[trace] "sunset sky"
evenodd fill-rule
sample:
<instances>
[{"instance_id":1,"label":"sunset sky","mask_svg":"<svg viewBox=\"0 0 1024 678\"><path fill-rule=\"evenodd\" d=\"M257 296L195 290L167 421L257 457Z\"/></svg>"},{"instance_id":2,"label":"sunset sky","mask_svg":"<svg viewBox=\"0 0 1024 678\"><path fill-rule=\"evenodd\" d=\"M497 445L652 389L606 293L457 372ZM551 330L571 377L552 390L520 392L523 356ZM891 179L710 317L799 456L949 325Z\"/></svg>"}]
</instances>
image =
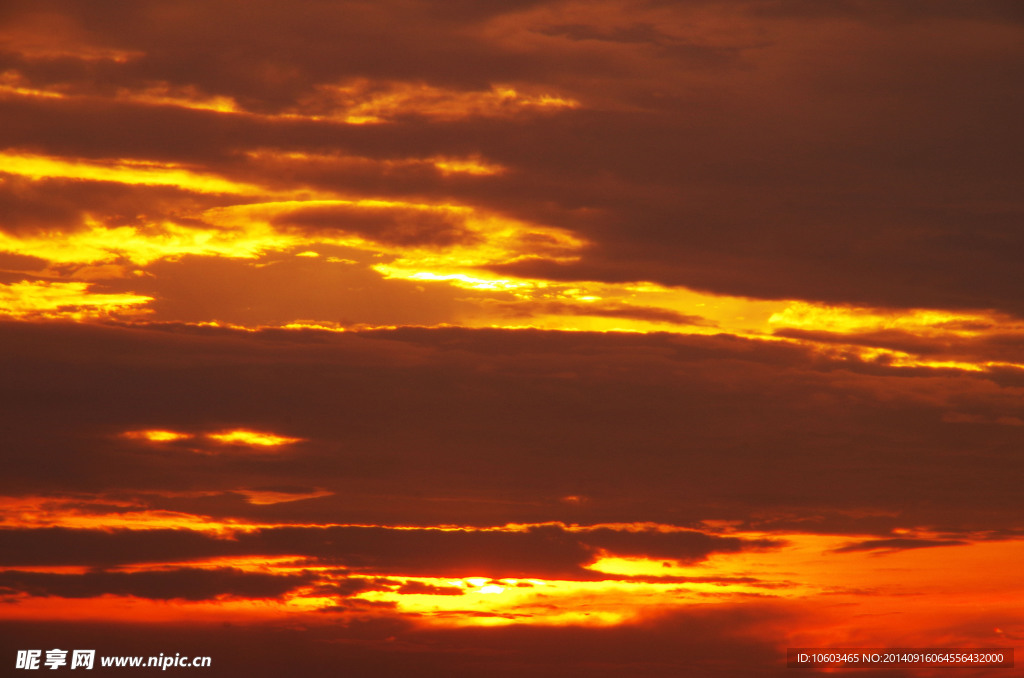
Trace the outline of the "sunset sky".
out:
<instances>
[{"instance_id":1,"label":"sunset sky","mask_svg":"<svg viewBox=\"0 0 1024 678\"><path fill-rule=\"evenodd\" d=\"M95 649L98 655L210 655L213 668L169 671L222 678L298 676L569 678L827 675L786 668L786 647L1019 647L1024 636L1024 3L1014 0L181 0L3 0L0 15L0 662L9 671L18 649ZM1017 675L1018 669L885 669L847 673L877 677Z\"/></svg>"}]
</instances>

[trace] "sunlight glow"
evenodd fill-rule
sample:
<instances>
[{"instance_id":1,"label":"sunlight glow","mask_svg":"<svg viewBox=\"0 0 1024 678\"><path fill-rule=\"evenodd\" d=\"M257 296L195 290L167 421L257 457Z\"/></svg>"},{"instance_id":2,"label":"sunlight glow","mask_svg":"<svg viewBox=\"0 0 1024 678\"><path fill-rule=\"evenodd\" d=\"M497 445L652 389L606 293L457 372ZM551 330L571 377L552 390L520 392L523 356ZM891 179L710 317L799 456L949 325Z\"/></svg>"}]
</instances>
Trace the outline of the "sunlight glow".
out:
<instances>
[{"instance_id":1,"label":"sunlight glow","mask_svg":"<svg viewBox=\"0 0 1024 678\"><path fill-rule=\"evenodd\" d=\"M122 434L125 438L142 439L154 442L169 442L192 438L192 434L165 430L143 430L139 431L132 431Z\"/></svg>"},{"instance_id":2,"label":"sunlight glow","mask_svg":"<svg viewBox=\"0 0 1024 678\"><path fill-rule=\"evenodd\" d=\"M960 336L975 336L999 323L999 319L985 313L962 313L925 309L914 309L906 311L884 311L866 308L833 306L804 302L790 302L782 311L772 314L768 322L773 329L798 329L839 333L860 333L895 330L949 334Z\"/></svg>"},{"instance_id":3,"label":"sunlight glow","mask_svg":"<svg viewBox=\"0 0 1024 678\"><path fill-rule=\"evenodd\" d=\"M250 224L231 230L185 226L169 222L152 225L146 229L129 226L109 227L87 217L86 229L63 234L29 234L17 237L0 232L0 250L41 258L53 263L88 264L116 261L123 258L137 265L144 266L161 259L172 259L187 255L214 256L250 259L255 258L268 251L287 249L304 243L298 236L277 233L265 224Z\"/></svg>"},{"instance_id":4,"label":"sunlight glow","mask_svg":"<svg viewBox=\"0 0 1024 678\"><path fill-rule=\"evenodd\" d=\"M281 436L269 433L244 429L236 429L217 433L211 433L205 436L222 444L244 445L260 447L274 447L291 444L305 440L300 438Z\"/></svg>"},{"instance_id":5,"label":"sunlight glow","mask_svg":"<svg viewBox=\"0 0 1024 678\"><path fill-rule=\"evenodd\" d=\"M36 154L0 152L0 173L14 174L36 179L52 177L98 181L108 181L134 185L172 186L200 193L247 195L266 195L266 190L254 185L231 181L216 175L192 170L175 164L125 159L121 159L104 162L92 160L69 160Z\"/></svg>"},{"instance_id":6,"label":"sunlight glow","mask_svg":"<svg viewBox=\"0 0 1024 678\"><path fill-rule=\"evenodd\" d=\"M0 316L6 315L21 319L54 319L59 318L81 320L109 317L115 315L143 313L147 310L138 307L153 301L152 297L129 293L100 293L91 291L93 284L82 282L23 281L9 284L0 283Z\"/></svg>"},{"instance_id":7,"label":"sunlight glow","mask_svg":"<svg viewBox=\"0 0 1024 678\"><path fill-rule=\"evenodd\" d=\"M649 282L561 281L507 274L496 267L535 262L570 264L582 260L592 243L565 229L518 220L471 205L380 198L342 197L307 190L277 193L177 164L124 159L103 161L66 159L23 153L0 153L3 172L38 179L52 177L176 187L192 191L249 197L258 194L263 202L220 206L181 215L180 222L165 220L130 226L109 224L90 214L69 231L0 232L0 251L42 259L51 266L39 273L78 276L74 282L22 282L0 285L0 314L26 319L66 319L84 321L114 317L122 319L148 311L155 298L132 293L94 294L86 280L148 275L138 268L191 255L253 260L289 250L302 259L321 261L325 267L342 263L375 272L381 279L468 290L443 324L482 328L607 332L666 332L709 335L723 333L754 340L787 342L833 359L852 360L895 368L982 372L996 368L1024 369L1024 363L974 358L967 349L941 356L894 347L884 339L895 333L963 342L994 332L1024 332L1023 324L991 312L952 312L930 309L892 310L834 306L797 300L762 300L715 295ZM431 167L444 173L489 174L504 170L476 156L378 160L266 150L247 152L254 162L376 163L380 167ZM364 96L378 102L382 120L390 114L385 94L401 91L416 101L456 102L428 88L372 89L365 83L351 85L345 96ZM340 330L398 326L402 323L371 324L313 317L275 318L274 327ZM153 96L183 97L205 107L201 92L153 86ZM480 101L531 102L512 89L496 88ZM346 247L354 258L321 255L314 248ZM8 74L3 82L15 88L25 84ZM230 112L230 105L207 102L211 107ZM232 323L213 318L204 322L229 327ZM53 266L94 267L70 272Z\"/></svg>"},{"instance_id":8,"label":"sunlight glow","mask_svg":"<svg viewBox=\"0 0 1024 678\"><path fill-rule=\"evenodd\" d=\"M427 626L560 625L605 626L629 622L694 605L729 604L755 597L793 601L826 601L856 614L895 615L891 623L898 624L926 611L906 608L908 595L920 605L939 594L943 605L974 605L980 600L1012 600L1024 592L1014 564L1024 557L1024 540L985 540L984 533L959 545L916 549L880 546L860 549L858 543L878 536L761 533L728 531L729 535L750 540L774 539L778 548L714 553L701 562L604 554L586 568L596 576L570 579L539 576L507 578L406 575L361 568L357 575L335 562L322 563L301 554L246 554L167 562L146 562L118 567L123 572L163 571L181 567L208 569L226 568L270 575L311 574L315 580L277 599L220 599L197 603L182 601L149 601L123 596L105 597L112 605L91 606L90 614L114 619L125 606L135 609L139 619L150 619L147 610L161 608L152 618L162 618L173 609L183 617L200 613L254 620L270 616L315 614L405 616ZM168 511L134 510L131 501L97 497L95 510L84 497L0 498L4 528L61 526L83 529L173 529L202 531L227 540L241 532L274 526L212 520L203 516ZM59 619L77 613L75 606L51 607L30 596L9 600L12 616ZM625 524L563 526L568 532L584 534L597 528L634 532L686 532L694 530L671 525ZM531 525L508 525L488 528L390 526L397 530L521 531ZM909 526L891 532L906 542L943 538L941 533ZM848 614L820 625L821 638L833 637L849 624ZM353 578L373 585L344 596L326 593ZM950 579L950 570L965 574ZM278 527L305 525L287 522Z\"/></svg>"},{"instance_id":9,"label":"sunlight glow","mask_svg":"<svg viewBox=\"0 0 1024 678\"><path fill-rule=\"evenodd\" d=\"M444 175L461 174L468 174L478 176L488 176L502 173L506 169L499 165L491 164L484 161L479 158L468 158L464 159L456 158L443 158L439 157L428 160Z\"/></svg>"},{"instance_id":10,"label":"sunlight glow","mask_svg":"<svg viewBox=\"0 0 1024 678\"><path fill-rule=\"evenodd\" d=\"M434 170L444 176L460 175L493 176L506 172L507 168L487 160L478 154L461 157L457 156L442 156L398 158L375 158L337 153L313 153L294 151L281 151L269 149L246 151L246 157L272 171L278 167L286 168L291 171L301 171L339 169L358 171L380 172L386 174L415 172L425 170Z\"/></svg>"},{"instance_id":11,"label":"sunlight glow","mask_svg":"<svg viewBox=\"0 0 1024 678\"><path fill-rule=\"evenodd\" d=\"M265 490L235 490L236 493L244 495L248 503L255 505L272 505L328 496L332 496L335 493L324 490L318 490L307 492L290 493Z\"/></svg>"},{"instance_id":12,"label":"sunlight glow","mask_svg":"<svg viewBox=\"0 0 1024 678\"><path fill-rule=\"evenodd\" d=\"M32 87L17 71L9 70L0 73L0 94L47 98L60 99L65 97L63 93L47 90L43 90Z\"/></svg>"},{"instance_id":13,"label":"sunlight glow","mask_svg":"<svg viewBox=\"0 0 1024 678\"><path fill-rule=\"evenodd\" d=\"M242 112L233 98L219 95L211 96L202 94L193 87L173 87L167 83L161 83L140 91L122 88L117 91L115 99L136 103L171 106L222 113L238 113Z\"/></svg>"}]
</instances>

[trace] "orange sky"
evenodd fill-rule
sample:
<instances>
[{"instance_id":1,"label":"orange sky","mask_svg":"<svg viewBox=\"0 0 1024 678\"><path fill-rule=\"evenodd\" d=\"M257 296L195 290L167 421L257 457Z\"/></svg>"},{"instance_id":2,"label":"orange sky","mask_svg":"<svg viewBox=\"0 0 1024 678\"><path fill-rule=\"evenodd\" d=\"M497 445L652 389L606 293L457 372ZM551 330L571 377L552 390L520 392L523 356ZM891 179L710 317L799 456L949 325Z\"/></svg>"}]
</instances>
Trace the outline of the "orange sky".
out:
<instances>
[{"instance_id":1,"label":"orange sky","mask_svg":"<svg viewBox=\"0 0 1024 678\"><path fill-rule=\"evenodd\" d=\"M354 676L785 676L786 647L1014 647L1023 636L1021 446L1024 442L1024 305L1021 298L1024 14L1014 0L957 0L443 1L248 3L143 0L118 7L72 0L10 1L0 11L0 486L0 661L13 661L18 650L94 644L99 654L211 654L220 677L351 672ZM896 667L861 674L930 677L937 670ZM1009 675L1018 670L973 668L961 675Z\"/></svg>"}]
</instances>

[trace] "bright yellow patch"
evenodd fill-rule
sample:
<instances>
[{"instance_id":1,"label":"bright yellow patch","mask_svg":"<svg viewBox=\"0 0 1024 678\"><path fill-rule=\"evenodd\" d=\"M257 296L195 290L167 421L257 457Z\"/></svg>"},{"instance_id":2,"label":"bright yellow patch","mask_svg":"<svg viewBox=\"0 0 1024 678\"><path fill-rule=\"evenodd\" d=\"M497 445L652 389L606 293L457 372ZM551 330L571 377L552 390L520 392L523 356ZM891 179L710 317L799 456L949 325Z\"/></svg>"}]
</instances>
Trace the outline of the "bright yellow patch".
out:
<instances>
[{"instance_id":1,"label":"bright yellow patch","mask_svg":"<svg viewBox=\"0 0 1024 678\"><path fill-rule=\"evenodd\" d=\"M264 447L275 447L300 442L302 438L287 437L264 432L242 429L233 430L207 434L207 437L220 443Z\"/></svg>"}]
</instances>

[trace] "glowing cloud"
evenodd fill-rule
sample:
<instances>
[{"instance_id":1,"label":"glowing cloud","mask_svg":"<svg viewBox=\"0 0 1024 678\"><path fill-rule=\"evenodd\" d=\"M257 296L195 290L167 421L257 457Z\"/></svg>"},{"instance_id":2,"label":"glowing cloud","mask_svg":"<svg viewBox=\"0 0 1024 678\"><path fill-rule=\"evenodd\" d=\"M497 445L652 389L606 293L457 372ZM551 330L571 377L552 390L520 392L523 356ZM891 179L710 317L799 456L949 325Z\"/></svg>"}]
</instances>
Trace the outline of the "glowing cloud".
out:
<instances>
[{"instance_id":1,"label":"glowing cloud","mask_svg":"<svg viewBox=\"0 0 1024 678\"><path fill-rule=\"evenodd\" d=\"M4 173L20 175L36 179L52 177L98 181L107 181L137 185L171 186L202 193L248 195L265 195L267 191L254 185L234 182L215 175L191 170L175 164L125 159L121 159L104 162L81 160L69 160L34 154L0 153L0 166Z\"/></svg>"},{"instance_id":2,"label":"glowing cloud","mask_svg":"<svg viewBox=\"0 0 1024 678\"><path fill-rule=\"evenodd\" d=\"M118 88L113 97L118 102L151 106L168 106L220 113L244 114L259 117L244 111L239 107L233 98L221 95L205 95L192 86L173 86L168 83L158 83L142 89ZM104 99L89 93L89 91L63 85L59 88L44 89L33 86L22 73L15 70L8 70L0 73L0 95L72 100L73 101L95 101Z\"/></svg>"},{"instance_id":3,"label":"glowing cloud","mask_svg":"<svg viewBox=\"0 0 1024 678\"><path fill-rule=\"evenodd\" d=\"M314 116L336 120L351 124L381 123L405 116L425 117L435 120L455 120L471 117L509 117L528 112L548 111L578 108L581 104L575 100L549 94L526 94L509 85L493 85L489 91L460 91L436 87L425 83L396 82L376 83L362 78L338 85L322 85L315 96L308 98L302 102L301 114L308 115L307 111L318 111Z\"/></svg>"},{"instance_id":4,"label":"glowing cloud","mask_svg":"<svg viewBox=\"0 0 1024 678\"><path fill-rule=\"evenodd\" d=\"M804 302L789 302L784 309L771 315L768 322L773 329L794 329L823 331L837 333L862 333L887 330L902 330L916 333L943 334L962 336L975 336L998 325L1006 326L1009 319L996 317L989 313L961 313L941 310L919 309L886 312L881 310L857 307L844 307Z\"/></svg>"},{"instance_id":5,"label":"glowing cloud","mask_svg":"<svg viewBox=\"0 0 1024 678\"><path fill-rule=\"evenodd\" d=\"M315 490L307 492L284 492L268 490L251 490L243 489L236 492L245 496L248 503L255 505L270 505L297 501L328 496L332 496L335 493L324 490Z\"/></svg>"},{"instance_id":6,"label":"glowing cloud","mask_svg":"<svg viewBox=\"0 0 1024 678\"><path fill-rule=\"evenodd\" d=\"M489 161L477 154L468 156L434 156L423 158L380 159L339 153L314 153L268 149L246 151L247 158L271 171L279 167L287 168L291 171L306 172L313 170L339 170L380 172L386 174L414 172L425 169L433 170L444 176L461 175L492 176L504 173L508 168Z\"/></svg>"},{"instance_id":7,"label":"glowing cloud","mask_svg":"<svg viewBox=\"0 0 1024 678\"><path fill-rule=\"evenodd\" d=\"M150 430L132 431L121 434L126 438L147 440L153 442L170 442L192 438L192 434L166 430Z\"/></svg>"},{"instance_id":8,"label":"glowing cloud","mask_svg":"<svg viewBox=\"0 0 1024 678\"><path fill-rule=\"evenodd\" d=\"M219 443L231 445L241 445L257 447L277 447L303 441L305 439L299 438L282 436L270 433L243 429L237 429L207 434L206 437Z\"/></svg>"},{"instance_id":9,"label":"glowing cloud","mask_svg":"<svg viewBox=\"0 0 1024 678\"><path fill-rule=\"evenodd\" d=\"M57 99L64 98L64 94L59 92L35 88L19 73L13 70L8 70L0 73L0 94L10 96L14 95L19 96L37 97Z\"/></svg>"},{"instance_id":10,"label":"glowing cloud","mask_svg":"<svg viewBox=\"0 0 1024 678\"><path fill-rule=\"evenodd\" d=\"M504 167L484 161L480 158L452 158L438 157L427 160L444 175L461 174L467 174L479 176L486 176L499 174L505 171Z\"/></svg>"},{"instance_id":11,"label":"glowing cloud","mask_svg":"<svg viewBox=\"0 0 1024 678\"><path fill-rule=\"evenodd\" d=\"M119 89L115 98L129 102L158 105L165 105L223 113L237 113L242 112L233 98L220 95L211 96L200 93L194 86L174 87L166 83L162 83L140 91L125 89Z\"/></svg>"},{"instance_id":12,"label":"glowing cloud","mask_svg":"<svg viewBox=\"0 0 1024 678\"><path fill-rule=\"evenodd\" d=\"M109 227L87 217L87 229L64 234L30 234L19 237L0 232L0 250L40 258L57 264L90 264L115 261L122 258L136 264L144 266L160 259L171 259L187 255L215 256L252 259L268 251L282 250L304 244L304 239L295 235L282 234L263 224L241 224L229 230L179 225L171 222L150 225L146 229L130 226Z\"/></svg>"},{"instance_id":13,"label":"glowing cloud","mask_svg":"<svg viewBox=\"0 0 1024 678\"><path fill-rule=\"evenodd\" d=\"M114 294L91 292L91 283L79 282L24 281L8 284L0 284L0 314L23 319L54 319L58 318L82 320L146 312L138 306L154 301L152 297L128 293Z\"/></svg>"}]
</instances>

